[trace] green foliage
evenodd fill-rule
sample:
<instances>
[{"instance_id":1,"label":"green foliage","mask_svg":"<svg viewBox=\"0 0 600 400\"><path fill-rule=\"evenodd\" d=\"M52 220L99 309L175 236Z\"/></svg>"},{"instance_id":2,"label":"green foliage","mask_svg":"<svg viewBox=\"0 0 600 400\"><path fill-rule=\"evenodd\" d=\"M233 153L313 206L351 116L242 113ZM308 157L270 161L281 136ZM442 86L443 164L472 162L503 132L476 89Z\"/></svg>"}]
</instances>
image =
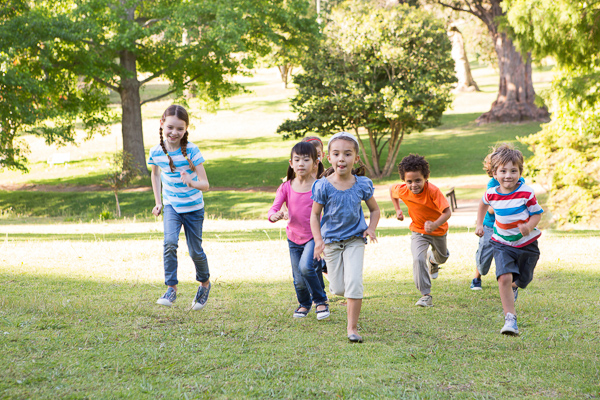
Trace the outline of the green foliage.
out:
<instances>
[{"instance_id":1,"label":"green foliage","mask_svg":"<svg viewBox=\"0 0 600 400\"><path fill-rule=\"evenodd\" d=\"M542 131L530 137L520 139L531 146L536 154L527 162L527 167L537 179L550 187L549 204L558 223L600 222L600 56L600 3L562 0L540 0L530 1L512 0L506 3L507 19L515 33L519 46L530 51L539 58L548 55L555 57L559 65L551 89L545 96L552 112L552 121L544 126Z\"/></svg>"},{"instance_id":2,"label":"green foliage","mask_svg":"<svg viewBox=\"0 0 600 400\"><path fill-rule=\"evenodd\" d=\"M81 120L90 137L96 131L104 132L105 124L109 118L105 98L95 85L84 84L78 81L78 76L56 64L55 55L47 43L41 42L35 32L26 32L36 20L35 15L25 26L18 29L14 21L23 21L22 17L34 15L27 2L15 0L3 5L3 12L0 17L0 168L16 169L26 172L28 147L20 138L23 134L30 133L44 138L46 142L61 145L74 142L76 121Z\"/></svg>"},{"instance_id":3,"label":"green foliage","mask_svg":"<svg viewBox=\"0 0 600 400\"><path fill-rule=\"evenodd\" d=\"M353 130L357 136L368 136L371 156L370 161L361 138L361 155L371 177L388 176L392 171L404 135L440 124L441 115L451 102L450 88L455 79L452 60L450 56L451 45L442 22L426 12L403 5L385 8L360 0L343 3L330 14L331 21L325 29L326 40L316 47L303 66L305 72L295 77L298 93L292 102L292 108L299 114L297 120L287 120L277 130L286 137L300 137L310 133L326 135L342 130ZM385 147L389 149L385 164L380 166L380 158Z\"/></svg>"},{"instance_id":4,"label":"green foliage","mask_svg":"<svg viewBox=\"0 0 600 400\"><path fill-rule=\"evenodd\" d=\"M306 0L286 1L279 7L274 7L269 24L272 26L273 34L272 38L273 42L271 53L265 58L268 65L277 66L280 70L283 81L287 88L288 75L292 73L292 68L300 65L302 61L309 53L310 47L320 40L320 28L316 18L316 14L313 5L313 1Z\"/></svg>"}]
</instances>

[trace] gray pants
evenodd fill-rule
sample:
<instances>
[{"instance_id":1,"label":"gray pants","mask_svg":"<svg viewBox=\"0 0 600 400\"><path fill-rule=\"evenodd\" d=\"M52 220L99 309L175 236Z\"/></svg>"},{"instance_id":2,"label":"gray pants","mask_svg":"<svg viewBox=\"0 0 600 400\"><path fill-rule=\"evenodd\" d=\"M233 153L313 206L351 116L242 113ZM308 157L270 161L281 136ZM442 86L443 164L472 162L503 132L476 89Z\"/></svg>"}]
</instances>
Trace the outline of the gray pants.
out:
<instances>
[{"instance_id":1,"label":"gray pants","mask_svg":"<svg viewBox=\"0 0 600 400\"><path fill-rule=\"evenodd\" d=\"M413 258L413 275L415 285L422 295L430 294L431 286L431 281L427 264L427 254L430 244L432 248L432 257L431 262L438 264L442 264L446 262L449 257L446 241L447 236L433 236L416 232L412 232L411 241L411 250Z\"/></svg>"}]
</instances>

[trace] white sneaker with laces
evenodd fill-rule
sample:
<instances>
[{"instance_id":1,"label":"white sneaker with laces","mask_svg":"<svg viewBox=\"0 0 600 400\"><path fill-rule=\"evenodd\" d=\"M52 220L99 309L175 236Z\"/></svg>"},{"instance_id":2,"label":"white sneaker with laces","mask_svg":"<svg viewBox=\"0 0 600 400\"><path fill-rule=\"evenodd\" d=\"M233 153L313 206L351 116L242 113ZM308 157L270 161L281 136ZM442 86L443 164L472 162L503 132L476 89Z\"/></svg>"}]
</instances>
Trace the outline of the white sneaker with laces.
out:
<instances>
[{"instance_id":1,"label":"white sneaker with laces","mask_svg":"<svg viewBox=\"0 0 600 400\"><path fill-rule=\"evenodd\" d=\"M431 250L429 250L427 254L426 262L429 269L429 272L432 279L437 279L439 272L439 265L431 261L431 258L433 255Z\"/></svg>"},{"instance_id":2,"label":"white sneaker with laces","mask_svg":"<svg viewBox=\"0 0 600 400\"><path fill-rule=\"evenodd\" d=\"M501 331L502 334L513 335L517 335L519 334L517 324L517 316L511 313L507 313L505 317L505 323Z\"/></svg>"},{"instance_id":3,"label":"white sneaker with laces","mask_svg":"<svg viewBox=\"0 0 600 400\"><path fill-rule=\"evenodd\" d=\"M415 303L416 306L427 307L432 307L433 305L432 300L432 296L430 295L426 295L422 297Z\"/></svg>"}]
</instances>

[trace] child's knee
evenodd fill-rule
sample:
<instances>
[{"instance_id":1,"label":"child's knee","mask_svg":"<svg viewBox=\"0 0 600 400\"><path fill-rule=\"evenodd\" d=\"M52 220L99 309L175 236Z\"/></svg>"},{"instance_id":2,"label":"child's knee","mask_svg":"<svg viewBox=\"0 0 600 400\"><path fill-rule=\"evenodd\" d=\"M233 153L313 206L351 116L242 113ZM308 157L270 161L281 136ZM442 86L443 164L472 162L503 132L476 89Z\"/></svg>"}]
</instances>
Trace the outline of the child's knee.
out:
<instances>
[{"instance_id":1,"label":"child's knee","mask_svg":"<svg viewBox=\"0 0 600 400\"><path fill-rule=\"evenodd\" d=\"M497 280L499 284L512 284L513 280L513 274L511 273L508 273L498 276Z\"/></svg>"}]
</instances>

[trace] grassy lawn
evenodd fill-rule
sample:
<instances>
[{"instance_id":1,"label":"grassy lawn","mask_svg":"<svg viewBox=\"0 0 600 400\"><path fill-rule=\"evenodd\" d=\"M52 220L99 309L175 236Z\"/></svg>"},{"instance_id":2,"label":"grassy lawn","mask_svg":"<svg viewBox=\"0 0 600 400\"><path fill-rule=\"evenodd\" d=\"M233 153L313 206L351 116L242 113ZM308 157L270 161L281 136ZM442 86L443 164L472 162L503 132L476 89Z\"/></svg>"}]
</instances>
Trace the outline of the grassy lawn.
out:
<instances>
[{"instance_id":1,"label":"grassy lawn","mask_svg":"<svg viewBox=\"0 0 600 400\"><path fill-rule=\"evenodd\" d=\"M517 303L520 337L506 337L498 334L503 322L497 288L492 276L484 278L483 292L471 292L468 287L477 240L472 233L452 233L448 239L452 255L433 285L435 308L424 309L413 306L419 295L412 282L409 237L401 231L367 247L365 262L365 298L359 324L365 343L353 346L345 337L346 310L341 297L331 297L332 317L318 322L313 312L304 321L291 318L295 303L286 244L283 240L232 242L205 240L214 285L207 307L200 312L187 312L196 288L188 255L181 249L179 300L171 310L153 304L163 291L160 237L56 241L34 238L6 241L2 246L0 269L0 355L6 364L0 379L0 393L3 398L333 398L388 398L401 399L594 398L600 396L600 318L597 311L600 285L600 267L586 252L600 244L597 237L584 235L546 234L540 242L542 257L531 285L520 293Z\"/></svg>"}]
</instances>

